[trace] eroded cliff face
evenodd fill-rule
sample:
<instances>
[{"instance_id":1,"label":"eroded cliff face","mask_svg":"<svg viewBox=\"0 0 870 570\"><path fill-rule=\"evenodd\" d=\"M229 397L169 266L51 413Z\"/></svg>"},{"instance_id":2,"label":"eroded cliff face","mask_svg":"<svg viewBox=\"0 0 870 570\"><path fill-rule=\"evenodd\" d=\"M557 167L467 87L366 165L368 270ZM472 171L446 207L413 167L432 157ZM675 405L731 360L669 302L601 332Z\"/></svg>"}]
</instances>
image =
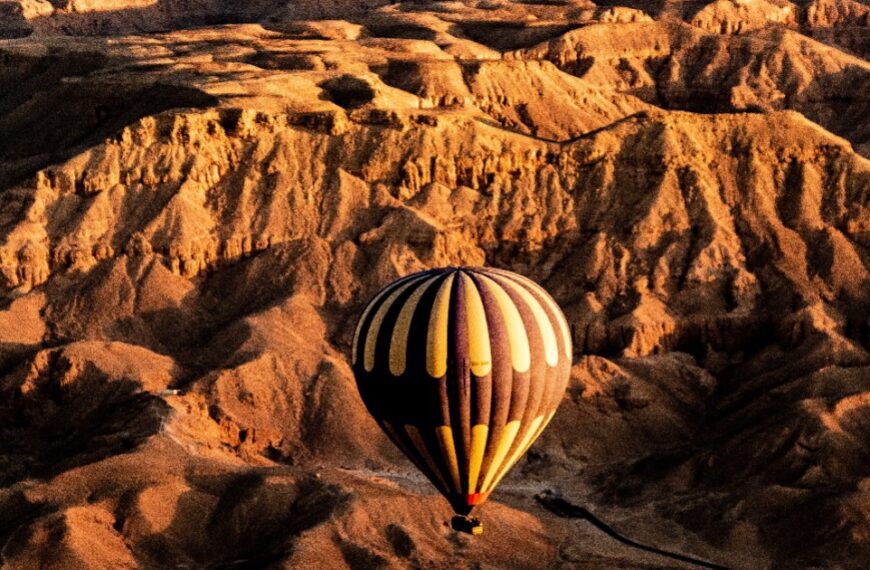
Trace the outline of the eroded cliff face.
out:
<instances>
[{"instance_id":1,"label":"eroded cliff face","mask_svg":"<svg viewBox=\"0 0 870 570\"><path fill-rule=\"evenodd\" d=\"M679 3L451 4L253 4L241 13L222 3L12 3L29 38L0 43L0 474L0 560L12 567L227 565L321 566L672 567L675 562L603 539L590 527L556 518L531 498L548 487L585 506L636 540L734 567L855 565L868 556L870 396L870 164L865 157L867 65L854 43L832 45L821 30L858 26L863 4L719 3L687 9ZM449 509L380 433L359 402L347 356L356 317L367 299L388 281L421 268L457 264L501 266L531 277L551 291L568 316L576 349L571 387L551 427L481 512L488 527L483 539L458 536L444 526Z\"/></svg>"}]
</instances>

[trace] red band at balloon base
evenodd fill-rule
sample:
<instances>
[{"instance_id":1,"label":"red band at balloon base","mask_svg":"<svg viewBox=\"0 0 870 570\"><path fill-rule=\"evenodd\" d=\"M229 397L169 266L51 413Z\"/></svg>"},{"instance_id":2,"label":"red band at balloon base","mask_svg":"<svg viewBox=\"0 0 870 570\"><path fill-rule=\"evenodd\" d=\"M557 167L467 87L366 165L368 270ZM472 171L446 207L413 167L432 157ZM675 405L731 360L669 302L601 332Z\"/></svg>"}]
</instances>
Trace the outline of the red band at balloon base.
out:
<instances>
[{"instance_id":1,"label":"red band at balloon base","mask_svg":"<svg viewBox=\"0 0 870 570\"><path fill-rule=\"evenodd\" d=\"M466 495L466 501L468 505L472 506L477 505L485 501L489 494L490 493L475 493Z\"/></svg>"}]
</instances>

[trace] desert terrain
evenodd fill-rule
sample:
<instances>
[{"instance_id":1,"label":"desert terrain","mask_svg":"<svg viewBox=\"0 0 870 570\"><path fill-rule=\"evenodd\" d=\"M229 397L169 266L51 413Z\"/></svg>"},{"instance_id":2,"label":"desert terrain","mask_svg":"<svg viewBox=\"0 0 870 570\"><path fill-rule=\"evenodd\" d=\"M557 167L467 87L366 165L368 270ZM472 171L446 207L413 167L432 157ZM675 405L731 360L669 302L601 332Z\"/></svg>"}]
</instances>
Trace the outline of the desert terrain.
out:
<instances>
[{"instance_id":1,"label":"desert terrain","mask_svg":"<svg viewBox=\"0 0 870 570\"><path fill-rule=\"evenodd\" d=\"M635 542L730 568L867 568L870 542L870 2L854 0L525 0L435 1L0 0L0 566L7 568L689 568L697 566L620 542L574 512L584 510ZM384 436L361 403L348 359L355 323L366 302L386 283L415 271L446 265L488 265L522 273L548 289L566 313L575 347L570 387L551 425L478 513L487 530L478 538L452 531L449 505Z\"/></svg>"}]
</instances>

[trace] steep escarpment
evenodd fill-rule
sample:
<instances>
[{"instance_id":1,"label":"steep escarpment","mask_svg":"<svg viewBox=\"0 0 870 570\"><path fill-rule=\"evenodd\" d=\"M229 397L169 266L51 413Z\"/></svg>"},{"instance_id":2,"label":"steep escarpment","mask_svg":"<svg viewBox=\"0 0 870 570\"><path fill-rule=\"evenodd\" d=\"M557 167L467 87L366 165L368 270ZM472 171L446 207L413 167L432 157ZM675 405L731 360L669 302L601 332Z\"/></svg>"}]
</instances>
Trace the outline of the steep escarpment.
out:
<instances>
[{"instance_id":1,"label":"steep escarpment","mask_svg":"<svg viewBox=\"0 0 870 570\"><path fill-rule=\"evenodd\" d=\"M9 567L317 566L322 567L675 567L676 561L611 540L583 522L559 518L534 495L549 488L639 542L730 567L856 566L868 553L868 433L870 406L870 163L866 158L866 61L800 33L808 25L790 4L683 3L419 4L251 4L263 13L232 11L225 3L189 5L186 18L162 18L182 4L31 3L16 11L35 33L0 44L0 558ZM564 309L575 344L571 384L554 422L481 511L487 527L483 538L458 535L448 528L449 507L380 432L359 401L347 356L356 319L365 302L387 282L414 271L443 265L488 265L517 271L544 285ZM169 33L129 35L144 13ZM774 24L733 26L735 17ZM66 37L97 32L119 37ZM226 20L207 21L219 7Z\"/></svg>"},{"instance_id":2,"label":"steep escarpment","mask_svg":"<svg viewBox=\"0 0 870 570\"><path fill-rule=\"evenodd\" d=\"M866 61L846 54L786 29L764 29L748 35L726 36L700 32L697 28L672 22L645 22L622 25L623 35L613 36L607 25L590 25L518 54L518 58L546 58L565 70L597 85L617 86L620 92L633 95L661 107L699 112L763 112L779 109L794 109L833 132L850 140L863 153L867 143L866 122L859 118L866 115L868 70Z\"/></svg>"},{"instance_id":3,"label":"steep escarpment","mask_svg":"<svg viewBox=\"0 0 870 570\"><path fill-rule=\"evenodd\" d=\"M869 7L851 0L829 0L808 3L720 1L705 3L559 3L538 4L466 2L443 9L429 3L294 3L291 7L267 1L247 4L244 10L221 2L87 3L4 3L11 15L7 37L21 36L22 25L36 35L105 35L197 29L207 25L260 22L271 34L261 32L234 48L236 57L267 37L274 41L267 53L258 52L242 61L272 69L315 70L329 64L320 57L322 45L313 51L281 39L352 41L352 48L340 53L357 64L354 73L365 67L395 87L420 95L422 105L474 107L513 129L561 140L604 125L644 106L642 101L665 108L704 112L763 111L793 109L852 142L861 153L867 154L866 120L868 83L865 38L870 36ZM565 73L549 68L542 60L551 61ZM558 107L564 110L555 117L545 111ZM215 43L225 45L232 32ZM279 58L274 44L283 44Z\"/></svg>"},{"instance_id":4,"label":"steep escarpment","mask_svg":"<svg viewBox=\"0 0 870 570\"><path fill-rule=\"evenodd\" d=\"M545 284L551 277L546 267L567 269L554 277L556 295L583 287L587 292L576 307L588 322L575 331L577 344L590 352L628 349L640 354L673 348L681 328L697 317L700 330L687 335L706 343L706 329L718 318L748 325L776 308L784 315L803 306L831 302L843 312L843 327L859 319L866 307L867 163L797 115L636 115L593 135L560 145L508 133L477 120L439 118L437 125L419 125L420 116L397 117L394 126L346 121L339 134L297 128L293 116L211 111L206 113L161 115L125 129L117 138L36 175L33 188L16 192L27 222L9 227L4 245L4 287L10 292L44 284L54 274L84 274L121 256L157 256L172 274L188 279L256 253L301 246L322 249L327 259L339 250L383 275L435 264L470 263L523 264ZM350 295L324 283L317 297L346 300ZM648 325L659 329L650 343L634 330ZM610 324L600 331L595 325L597 313ZM340 164L339 177L327 168L329 163ZM333 264L331 271L355 271ZM730 156L711 164L714 154ZM309 148L303 159L294 149Z\"/></svg>"}]
</instances>

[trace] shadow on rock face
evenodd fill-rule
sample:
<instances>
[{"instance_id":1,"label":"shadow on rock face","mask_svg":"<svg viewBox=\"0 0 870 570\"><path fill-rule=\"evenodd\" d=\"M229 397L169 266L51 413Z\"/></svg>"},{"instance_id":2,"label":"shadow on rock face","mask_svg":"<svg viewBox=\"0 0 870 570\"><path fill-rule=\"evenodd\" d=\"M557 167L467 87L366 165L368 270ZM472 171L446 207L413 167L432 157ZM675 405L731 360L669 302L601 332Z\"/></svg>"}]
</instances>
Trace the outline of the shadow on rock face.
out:
<instances>
[{"instance_id":1,"label":"shadow on rock face","mask_svg":"<svg viewBox=\"0 0 870 570\"><path fill-rule=\"evenodd\" d=\"M31 523L39 518L53 514L57 511L57 507L42 503L36 503L27 499L23 491L17 491L0 498L0 544L4 545L3 556L13 558L23 549L27 547L26 527Z\"/></svg>"},{"instance_id":2,"label":"shadow on rock face","mask_svg":"<svg viewBox=\"0 0 870 570\"><path fill-rule=\"evenodd\" d=\"M353 570L364 570L373 569L375 570L386 567L388 563L386 559L366 547L357 545L349 542L345 542L341 544L342 555L349 567Z\"/></svg>"},{"instance_id":3,"label":"shadow on rock face","mask_svg":"<svg viewBox=\"0 0 870 570\"><path fill-rule=\"evenodd\" d=\"M370 102L374 99L375 93L369 83L362 79L349 75L344 75L325 82L319 85L325 90L325 97L336 104L345 109L351 109L360 107Z\"/></svg>"},{"instance_id":4,"label":"shadow on rock face","mask_svg":"<svg viewBox=\"0 0 870 570\"><path fill-rule=\"evenodd\" d=\"M416 551L416 546L413 540L406 530L402 526L393 523L388 525L386 529L387 537L396 555L402 558L408 558Z\"/></svg>"},{"instance_id":5,"label":"shadow on rock face","mask_svg":"<svg viewBox=\"0 0 870 570\"><path fill-rule=\"evenodd\" d=\"M137 556L161 566L174 564L187 557L194 566L216 568L260 568L286 558L292 552L296 539L304 532L323 523L346 504L348 496L337 487L313 478L273 481L267 479L265 471L251 471L238 475L219 475L203 477L192 473L187 476L189 491L181 495L176 505L173 521L166 529L142 540L139 544Z\"/></svg>"},{"instance_id":6,"label":"shadow on rock face","mask_svg":"<svg viewBox=\"0 0 870 570\"><path fill-rule=\"evenodd\" d=\"M3 68L0 72L0 164L0 190L20 183L45 166L67 160L78 152L120 132L127 125L169 109L188 107L204 108L217 104L217 99L195 88L151 82L114 84L110 78L96 78L88 76L108 65L107 57L97 53L62 53L50 49L45 56L29 57L0 53Z\"/></svg>"},{"instance_id":7,"label":"shadow on rock face","mask_svg":"<svg viewBox=\"0 0 870 570\"><path fill-rule=\"evenodd\" d=\"M60 353L50 353L47 364L33 379L9 374L4 380L2 403L0 407L0 482L7 485L28 478L44 478L121 453L132 451L149 437L159 431L169 411L167 404L156 396L143 392L139 384L131 380L111 381L91 363L86 363L82 369L71 371L72 366Z\"/></svg>"},{"instance_id":8,"label":"shadow on rock face","mask_svg":"<svg viewBox=\"0 0 870 570\"><path fill-rule=\"evenodd\" d=\"M437 37L437 33L430 29L422 26L417 26L409 23L397 22L378 22L366 25L366 28L373 37L384 38L407 39L417 39L422 40L435 41Z\"/></svg>"},{"instance_id":9,"label":"shadow on rock face","mask_svg":"<svg viewBox=\"0 0 870 570\"><path fill-rule=\"evenodd\" d=\"M59 10L49 15L31 18L29 24L33 29L47 33L58 33L79 36L105 36L127 33L151 33L199 27L251 22L256 21L268 12L269 2L254 1L241 4L219 0L208 0L196 2L194 6L169 0L156 0L146 7L136 8L125 8L73 11ZM59 8L64 8L69 2L51 2Z\"/></svg>"},{"instance_id":10,"label":"shadow on rock face","mask_svg":"<svg viewBox=\"0 0 870 570\"><path fill-rule=\"evenodd\" d=\"M533 46L542 42L562 35L575 28L577 25L567 24L530 26L526 22L470 21L457 24L463 34L477 42L499 51L509 51Z\"/></svg>"}]
</instances>

